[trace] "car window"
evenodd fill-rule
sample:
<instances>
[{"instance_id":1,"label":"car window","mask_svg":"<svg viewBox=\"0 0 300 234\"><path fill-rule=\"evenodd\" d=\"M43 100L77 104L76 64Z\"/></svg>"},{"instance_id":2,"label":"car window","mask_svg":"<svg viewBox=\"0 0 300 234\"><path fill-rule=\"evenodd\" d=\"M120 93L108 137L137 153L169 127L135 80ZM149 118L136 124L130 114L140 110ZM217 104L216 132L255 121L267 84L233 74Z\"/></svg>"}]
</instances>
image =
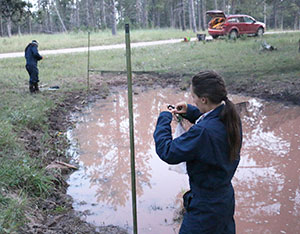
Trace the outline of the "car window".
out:
<instances>
[{"instance_id":1,"label":"car window","mask_svg":"<svg viewBox=\"0 0 300 234\"><path fill-rule=\"evenodd\" d=\"M238 18L231 18L227 20L229 21L227 22L232 23L238 23L239 22Z\"/></svg>"},{"instance_id":2,"label":"car window","mask_svg":"<svg viewBox=\"0 0 300 234\"><path fill-rule=\"evenodd\" d=\"M244 19L244 17L240 17L238 18L239 22L245 22Z\"/></svg>"},{"instance_id":3,"label":"car window","mask_svg":"<svg viewBox=\"0 0 300 234\"><path fill-rule=\"evenodd\" d=\"M248 17L244 17L244 21L247 23L253 23L254 21L254 20Z\"/></svg>"}]
</instances>

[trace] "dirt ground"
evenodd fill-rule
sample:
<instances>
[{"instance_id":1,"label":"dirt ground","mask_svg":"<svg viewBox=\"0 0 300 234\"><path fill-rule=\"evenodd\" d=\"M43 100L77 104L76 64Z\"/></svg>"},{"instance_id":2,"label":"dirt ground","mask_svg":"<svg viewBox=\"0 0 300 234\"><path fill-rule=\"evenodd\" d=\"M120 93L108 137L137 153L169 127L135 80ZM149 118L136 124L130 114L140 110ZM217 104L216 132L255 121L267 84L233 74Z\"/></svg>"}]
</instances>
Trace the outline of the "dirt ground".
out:
<instances>
[{"instance_id":1,"label":"dirt ground","mask_svg":"<svg viewBox=\"0 0 300 234\"><path fill-rule=\"evenodd\" d=\"M65 94L60 94L66 97L63 102L59 103L56 109L48 113L48 118L50 129L49 149L45 152L40 145L33 146L31 142L37 142L43 134L39 129L32 129L24 131L21 137L32 157L42 157L43 164L49 173L53 174L57 178L56 185L50 195L47 199L40 199L39 203L29 211L27 216L30 222L23 227L21 231L23 233L64 234L99 233L122 234L127 232L121 228L113 226L96 227L84 221L85 213L75 212L72 206L72 198L66 194L68 185L66 181L73 169L63 167L59 167L62 173L57 173L57 165L54 165L56 170L51 169L51 165L56 161L61 161L69 163L70 159L65 155L69 144L63 133L74 125L70 117L70 113L81 111L86 105L99 99L105 99L109 94L111 89L127 89L127 79L126 74L110 74L108 73L92 77L91 80L97 80L97 83L92 83L89 94L85 91L72 92ZM283 102L287 104L300 104L300 80L296 83L282 82L275 83L270 84L262 82L257 84L250 79L243 83L228 85L228 93L248 95L258 97L263 99ZM166 87L170 85L179 89L188 89L189 85L181 75L167 74L162 75L149 73L147 74L133 74L133 92L136 85L148 89L162 87Z\"/></svg>"}]
</instances>

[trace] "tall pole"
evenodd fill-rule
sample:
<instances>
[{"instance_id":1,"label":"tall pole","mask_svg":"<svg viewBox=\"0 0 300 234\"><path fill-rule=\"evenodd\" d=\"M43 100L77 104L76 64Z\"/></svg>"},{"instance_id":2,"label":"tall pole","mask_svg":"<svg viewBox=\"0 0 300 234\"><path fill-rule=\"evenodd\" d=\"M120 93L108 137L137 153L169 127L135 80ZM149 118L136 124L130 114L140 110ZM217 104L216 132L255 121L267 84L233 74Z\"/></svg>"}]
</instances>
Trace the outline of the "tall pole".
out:
<instances>
[{"instance_id":1,"label":"tall pole","mask_svg":"<svg viewBox=\"0 0 300 234\"><path fill-rule=\"evenodd\" d=\"M89 93L89 79L90 65L90 32L88 32L88 53L87 68L87 90Z\"/></svg>"},{"instance_id":2,"label":"tall pole","mask_svg":"<svg viewBox=\"0 0 300 234\"><path fill-rule=\"evenodd\" d=\"M137 218L136 197L136 188L135 167L135 159L134 138L134 130L133 115L133 111L132 90L132 80L131 59L130 38L129 28L129 24L125 24L125 29L126 51L126 56L127 72L128 94L128 103L129 117L130 139L131 164L131 178L132 198L132 202L133 222L133 226L134 234L137 234Z\"/></svg>"}]
</instances>

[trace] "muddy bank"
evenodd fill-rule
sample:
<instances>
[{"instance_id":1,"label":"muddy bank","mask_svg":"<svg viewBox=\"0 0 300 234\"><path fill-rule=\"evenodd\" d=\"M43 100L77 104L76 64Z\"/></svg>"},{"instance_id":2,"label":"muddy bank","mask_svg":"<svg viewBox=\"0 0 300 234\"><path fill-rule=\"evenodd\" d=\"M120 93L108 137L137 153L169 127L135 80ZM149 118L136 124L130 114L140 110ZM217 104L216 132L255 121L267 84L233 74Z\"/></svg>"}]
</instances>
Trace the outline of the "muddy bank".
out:
<instances>
[{"instance_id":1,"label":"muddy bank","mask_svg":"<svg viewBox=\"0 0 300 234\"><path fill-rule=\"evenodd\" d=\"M31 129L23 132L22 137L25 143L27 149L33 157L40 157L45 168L54 161L63 161L68 163L70 160L66 154L68 143L63 133L74 124L70 117L70 113L81 111L87 104L99 99L107 97L112 89L126 89L126 85L127 79L126 74L107 74L94 76L90 80L98 81L91 84L90 94L85 91L78 91L74 92L49 94L63 97L64 101L57 103L57 108L51 111L48 116L49 134L49 148L45 149L40 145L32 146L31 142L39 139L44 134L38 129ZM60 168L61 173L55 173L57 179L56 185L48 199L40 199L39 203L30 212L30 222L22 229L22 233L114 233L118 234L127 232L122 229L112 226L96 227L83 221L86 214L84 212L80 213L75 212L72 207L72 199L66 194L67 184L65 181L73 170L66 168ZM250 80L237 84L231 83L228 87L229 92L234 93L240 93L270 100L275 100L288 103L300 103L299 98L300 82L296 84L284 83L277 83L267 84L263 83L257 84ZM133 79L134 85L147 89L151 89L157 87L165 87L171 85L180 89L188 89L189 83L185 80L189 80L186 76L170 74L161 75L149 73L151 74L134 74ZM53 173L56 171L49 169L47 173Z\"/></svg>"},{"instance_id":2,"label":"muddy bank","mask_svg":"<svg viewBox=\"0 0 300 234\"><path fill-rule=\"evenodd\" d=\"M263 80L259 82L256 80L251 78L240 82L234 82L228 85L229 92L234 93L239 93L267 100L276 101L291 104L300 105L300 80L293 81L285 80L284 82L280 81L265 82Z\"/></svg>"}]
</instances>

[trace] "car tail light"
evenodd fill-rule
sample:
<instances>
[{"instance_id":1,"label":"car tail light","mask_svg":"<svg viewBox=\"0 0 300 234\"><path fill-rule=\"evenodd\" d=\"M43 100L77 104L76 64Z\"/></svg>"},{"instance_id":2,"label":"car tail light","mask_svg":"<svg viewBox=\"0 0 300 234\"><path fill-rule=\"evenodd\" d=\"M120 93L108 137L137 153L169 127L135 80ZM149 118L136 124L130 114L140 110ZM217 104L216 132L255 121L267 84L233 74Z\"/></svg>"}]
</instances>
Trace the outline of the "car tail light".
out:
<instances>
[{"instance_id":1,"label":"car tail light","mask_svg":"<svg viewBox=\"0 0 300 234\"><path fill-rule=\"evenodd\" d=\"M222 26L222 28L226 28L229 24L228 23L224 23Z\"/></svg>"}]
</instances>

